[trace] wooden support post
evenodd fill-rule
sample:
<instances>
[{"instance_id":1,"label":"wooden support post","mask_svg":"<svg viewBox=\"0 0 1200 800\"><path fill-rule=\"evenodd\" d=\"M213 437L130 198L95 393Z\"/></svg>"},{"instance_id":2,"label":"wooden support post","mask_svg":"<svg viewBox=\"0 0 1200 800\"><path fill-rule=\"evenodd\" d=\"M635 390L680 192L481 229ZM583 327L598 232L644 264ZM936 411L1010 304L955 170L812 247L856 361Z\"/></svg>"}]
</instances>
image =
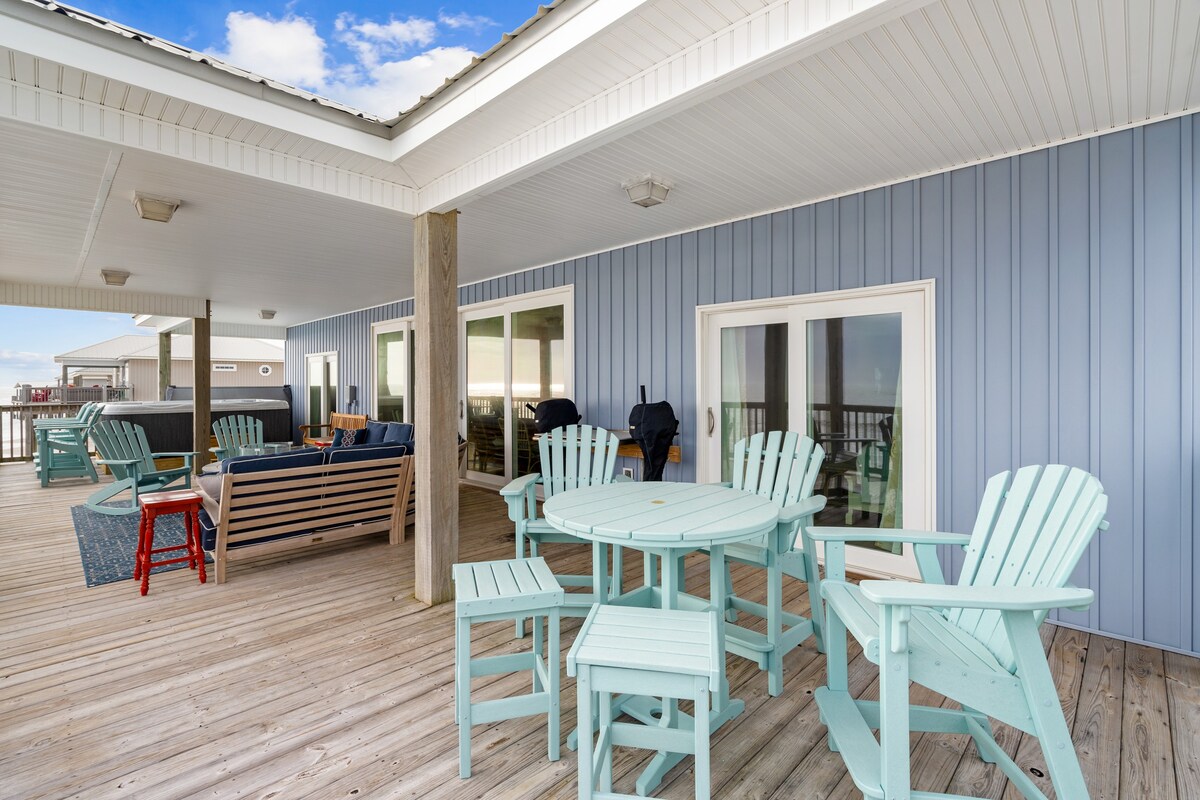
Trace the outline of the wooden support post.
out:
<instances>
[{"instance_id":1,"label":"wooden support post","mask_svg":"<svg viewBox=\"0 0 1200 800\"><path fill-rule=\"evenodd\" d=\"M172 371L172 335L169 331L158 333L158 357L157 361L158 373L158 400L167 400L167 390L170 384Z\"/></svg>"},{"instance_id":2,"label":"wooden support post","mask_svg":"<svg viewBox=\"0 0 1200 800\"><path fill-rule=\"evenodd\" d=\"M63 363L61 371L61 377L60 386L65 389L69 384L69 365ZM65 392L63 396L65 399Z\"/></svg>"},{"instance_id":3,"label":"wooden support post","mask_svg":"<svg viewBox=\"0 0 1200 800\"><path fill-rule=\"evenodd\" d=\"M193 463L197 474L208 461L211 432L211 349L210 328L211 302L206 300L204 317L193 319L193 407L194 411L193 428L193 448L198 454Z\"/></svg>"},{"instance_id":4,"label":"wooden support post","mask_svg":"<svg viewBox=\"0 0 1200 800\"><path fill-rule=\"evenodd\" d=\"M415 423L416 468L414 480L416 491L415 547L416 598L429 606L454 599L451 566L458 558L458 475L457 450L458 343L457 306L457 210L445 214L425 213L414 219Z\"/></svg>"}]
</instances>

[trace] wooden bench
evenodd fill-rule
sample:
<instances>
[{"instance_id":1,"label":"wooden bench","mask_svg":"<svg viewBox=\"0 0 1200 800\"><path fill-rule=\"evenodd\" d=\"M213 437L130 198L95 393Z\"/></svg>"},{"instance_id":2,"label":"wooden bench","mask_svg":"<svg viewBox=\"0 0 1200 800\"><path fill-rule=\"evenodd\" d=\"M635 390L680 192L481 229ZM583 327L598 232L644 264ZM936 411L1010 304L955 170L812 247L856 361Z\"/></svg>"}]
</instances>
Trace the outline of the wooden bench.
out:
<instances>
[{"instance_id":1,"label":"wooden bench","mask_svg":"<svg viewBox=\"0 0 1200 800\"><path fill-rule=\"evenodd\" d=\"M359 430L367 428L367 415L332 413L329 423L300 425L303 445L325 447L332 443L334 429L353 430ZM312 435L313 431L318 431L322 429L328 429L327 435L322 436Z\"/></svg>"},{"instance_id":2,"label":"wooden bench","mask_svg":"<svg viewBox=\"0 0 1200 800\"><path fill-rule=\"evenodd\" d=\"M313 545L386 532L392 545L403 542L406 515L412 492L413 456L221 475L218 518L209 517L215 528L215 536L205 529L204 548L213 554L217 584L224 583L228 561L295 550Z\"/></svg>"}]
</instances>

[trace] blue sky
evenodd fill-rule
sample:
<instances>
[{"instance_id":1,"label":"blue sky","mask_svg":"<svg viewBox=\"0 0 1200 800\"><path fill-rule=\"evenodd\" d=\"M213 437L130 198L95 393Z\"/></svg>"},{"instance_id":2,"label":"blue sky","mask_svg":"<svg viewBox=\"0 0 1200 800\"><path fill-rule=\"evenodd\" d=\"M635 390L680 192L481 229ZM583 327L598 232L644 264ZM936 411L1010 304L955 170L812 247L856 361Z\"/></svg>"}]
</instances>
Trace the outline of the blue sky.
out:
<instances>
[{"instance_id":1,"label":"blue sky","mask_svg":"<svg viewBox=\"0 0 1200 800\"><path fill-rule=\"evenodd\" d=\"M143 31L219 57L263 75L298 86L383 117L392 117L465 66L475 54L485 51L537 11L535 0L464 0L446 3L419 1L384 3L361 0L295 0L288 2L221 0L80 0L71 4ZM52 360L53 355L127 333L151 333L135 327L129 316L0 306L0 402L7 400L9 388L16 382L51 382L60 372Z\"/></svg>"},{"instance_id":2,"label":"blue sky","mask_svg":"<svg viewBox=\"0 0 1200 800\"><path fill-rule=\"evenodd\" d=\"M86 10L221 58L265 76L296 85L383 117L393 117L467 64L474 55L484 51L536 12L535 0L467 0L445 3L416 0L386 3L357 0L295 0L291 2L174 0L86 0L82 6Z\"/></svg>"}]
</instances>

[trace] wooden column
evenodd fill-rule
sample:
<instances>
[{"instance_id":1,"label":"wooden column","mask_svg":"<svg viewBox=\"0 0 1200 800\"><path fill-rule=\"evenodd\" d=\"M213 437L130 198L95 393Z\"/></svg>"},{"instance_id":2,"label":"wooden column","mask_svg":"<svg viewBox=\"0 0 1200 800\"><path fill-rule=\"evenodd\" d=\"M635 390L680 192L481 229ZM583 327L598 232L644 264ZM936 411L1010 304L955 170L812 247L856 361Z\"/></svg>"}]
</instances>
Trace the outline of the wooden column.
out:
<instances>
[{"instance_id":1,"label":"wooden column","mask_svg":"<svg viewBox=\"0 0 1200 800\"><path fill-rule=\"evenodd\" d=\"M69 377L69 365L63 363L61 371L61 377L60 386L65 388L70 384Z\"/></svg>"},{"instance_id":2,"label":"wooden column","mask_svg":"<svg viewBox=\"0 0 1200 800\"><path fill-rule=\"evenodd\" d=\"M211 350L210 327L211 303L206 300L204 317L193 319L193 406L194 410L193 429L193 450L199 454L194 461L195 469L198 475L201 467L208 462L211 431Z\"/></svg>"},{"instance_id":3,"label":"wooden column","mask_svg":"<svg viewBox=\"0 0 1200 800\"><path fill-rule=\"evenodd\" d=\"M172 342L172 334L168 332L159 332L158 337L158 357L157 361L158 373L158 400L167 400L167 390L171 380Z\"/></svg>"},{"instance_id":4,"label":"wooden column","mask_svg":"<svg viewBox=\"0 0 1200 800\"><path fill-rule=\"evenodd\" d=\"M416 496L415 543L416 598L429 606L453 599L451 567L458 557L458 475L457 450L458 345L457 304L457 210L445 214L425 213L414 220L415 425L416 469L414 477Z\"/></svg>"}]
</instances>

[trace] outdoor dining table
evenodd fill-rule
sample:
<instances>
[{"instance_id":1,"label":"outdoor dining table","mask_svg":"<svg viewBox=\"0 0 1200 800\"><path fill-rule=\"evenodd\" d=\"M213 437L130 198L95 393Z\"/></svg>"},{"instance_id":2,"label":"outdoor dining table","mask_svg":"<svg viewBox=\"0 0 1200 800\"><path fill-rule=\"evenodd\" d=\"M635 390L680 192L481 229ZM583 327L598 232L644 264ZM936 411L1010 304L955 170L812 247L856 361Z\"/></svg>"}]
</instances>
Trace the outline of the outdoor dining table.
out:
<instances>
[{"instance_id":1,"label":"outdoor dining table","mask_svg":"<svg viewBox=\"0 0 1200 800\"><path fill-rule=\"evenodd\" d=\"M544 517L556 528L593 543L593 572L595 597L608 597L607 545L632 547L660 558L661 586L656 585L652 571L647 569L643 585L610 600L614 604L675 609L710 608L723 615L728 597L725 581L724 546L757 538L775 530L779 508L767 498L717 485L657 482L649 483L614 483L577 489L550 497L543 506ZM650 698L621 696L613 704L643 724L690 729L690 717L678 710L675 700L661 704ZM681 563L683 555L707 547L710 553L709 599L685 595ZM638 794L647 795L685 755L660 750L636 782ZM721 690L712 697L711 730L742 713L745 702L730 697L727 679L722 675Z\"/></svg>"}]
</instances>

